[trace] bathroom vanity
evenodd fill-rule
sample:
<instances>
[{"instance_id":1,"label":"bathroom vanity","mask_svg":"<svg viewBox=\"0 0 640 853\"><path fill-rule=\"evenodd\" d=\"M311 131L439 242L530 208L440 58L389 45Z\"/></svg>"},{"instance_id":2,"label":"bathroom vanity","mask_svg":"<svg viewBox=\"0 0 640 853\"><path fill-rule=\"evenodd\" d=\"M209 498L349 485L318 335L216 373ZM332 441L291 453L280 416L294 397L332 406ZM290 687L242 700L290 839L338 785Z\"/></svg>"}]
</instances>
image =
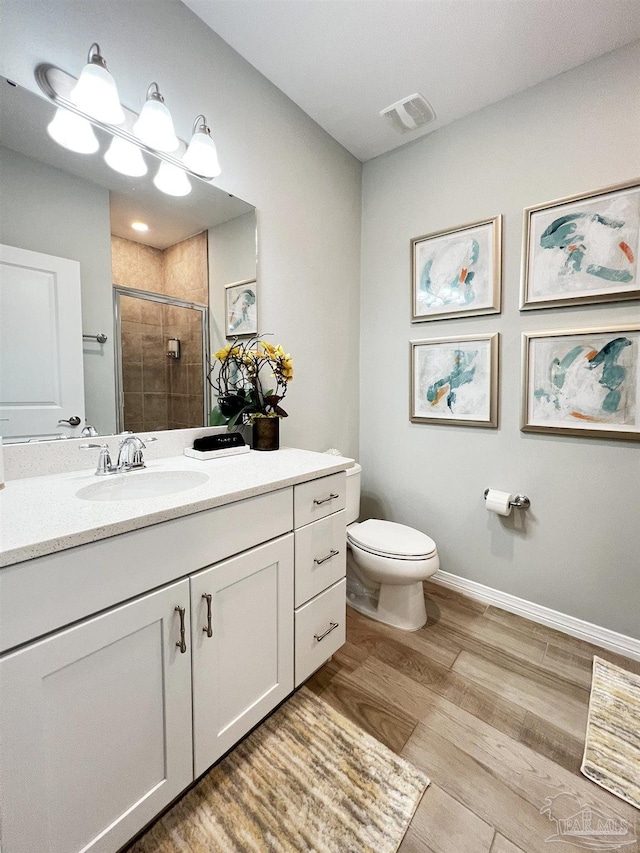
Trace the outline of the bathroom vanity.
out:
<instances>
[{"instance_id":1,"label":"bathroom vanity","mask_svg":"<svg viewBox=\"0 0 640 853\"><path fill-rule=\"evenodd\" d=\"M0 497L3 532L3 566L0 570L0 769L3 794L1 808L3 853L100 851L114 853L257 724L345 642L345 471L351 460L285 448L277 453L256 453L203 463L183 457L153 460L146 471L115 475L113 482L159 474L179 482L186 472L205 472L207 481L172 494L153 493L139 498L110 498L108 485L93 491L101 497L84 499L98 479L89 471L11 481Z\"/></svg>"}]
</instances>

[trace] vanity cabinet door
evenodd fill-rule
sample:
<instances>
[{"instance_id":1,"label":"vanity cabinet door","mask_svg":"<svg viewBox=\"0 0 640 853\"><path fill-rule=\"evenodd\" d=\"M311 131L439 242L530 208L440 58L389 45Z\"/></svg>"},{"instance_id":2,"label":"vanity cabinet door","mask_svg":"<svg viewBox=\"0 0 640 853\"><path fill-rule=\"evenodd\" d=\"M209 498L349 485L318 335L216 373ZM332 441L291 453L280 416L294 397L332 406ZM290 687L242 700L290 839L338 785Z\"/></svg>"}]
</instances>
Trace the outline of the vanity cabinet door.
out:
<instances>
[{"instance_id":1,"label":"vanity cabinet door","mask_svg":"<svg viewBox=\"0 0 640 853\"><path fill-rule=\"evenodd\" d=\"M293 690L293 536L290 534L191 576L193 680L194 773L197 778Z\"/></svg>"},{"instance_id":2,"label":"vanity cabinet door","mask_svg":"<svg viewBox=\"0 0 640 853\"><path fill-rule=\"evenodd\" d=\"M3 853L76 853L83 851L114 853L192 781L191 667L189 621L189 581L183 580L32 644L0 659L0 768ZM181 615L175 607L183 608L185 643L181 646Z\"/></svg>"}]
</instances>

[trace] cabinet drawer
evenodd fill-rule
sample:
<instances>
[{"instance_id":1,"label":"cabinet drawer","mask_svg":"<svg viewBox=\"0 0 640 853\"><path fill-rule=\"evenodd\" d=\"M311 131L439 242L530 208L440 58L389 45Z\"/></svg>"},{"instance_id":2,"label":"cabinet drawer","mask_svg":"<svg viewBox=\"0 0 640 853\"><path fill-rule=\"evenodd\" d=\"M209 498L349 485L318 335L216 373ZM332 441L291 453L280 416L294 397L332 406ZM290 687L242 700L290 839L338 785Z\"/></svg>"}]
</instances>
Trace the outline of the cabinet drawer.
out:
<instances>
[{"instance_id":1,"label":"cabinet drawer","mask_svg":"<svg viewBox=\"0 0 640 853\"><path fill-rule=\"evenodd\" d=\"M345 627L346 609L346 579L343 579L295 611L295 686L298 687L336 651L344 644L346 637Z\"/></svg>"},{"instance_id":2,"label":"cabinet drawer","mask_svg":"<svg viewBox=\"0 0 640 853\"><path fill-rule=\"evenodd\" d=\"M342 510L295 531L295 606L298 607L342 578L346 572L346 511Z\"/></svg>"},{"instance_id":3,"label":"cabinet drawer","mask_svg":"<svg viewBox=\"0 0 640 853\"><path fill-rule=\"evenodd\" d=\"M345 508L346 504L346 475L343 471L338 473L301 484L294 487L294 523L296 528L301 527Z\"/></svg>"}]
</instances>

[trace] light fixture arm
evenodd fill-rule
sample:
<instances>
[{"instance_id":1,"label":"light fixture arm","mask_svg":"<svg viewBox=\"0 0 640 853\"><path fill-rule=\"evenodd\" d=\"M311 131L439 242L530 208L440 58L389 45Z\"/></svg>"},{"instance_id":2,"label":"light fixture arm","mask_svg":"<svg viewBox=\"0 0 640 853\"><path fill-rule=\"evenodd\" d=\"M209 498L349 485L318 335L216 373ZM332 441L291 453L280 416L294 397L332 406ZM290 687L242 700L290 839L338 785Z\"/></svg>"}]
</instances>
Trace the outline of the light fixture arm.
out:
<instances>
[{"instance_id":1,"label":"light fixture arm","mask_svg":"<svg viewBox=\"0 0 640 853\"><path fill-rule=\"evenodd\" d=\"M158 84L156 82L152 82L149 86L147 90L146 96L146 100L155 100L161 103L164 103L164 98L160 92Z\"/></svg>"},{"instance_id":2,"label":"light fixture arm","mask_svg":"<svg viewBox=\"0 0 640 853\"><path fill-rule=\"evenodd\" d=\"M203 132L210 136L211 132L210 128L207 124L206 118L203 114L199 114L194 121L192 131L192 135L198 132Z\"/></svg>"},{"instance_id":3,"label":"light fixture arm","mask_svg":"<svg viewBox=\"0 0 640 853\"><path fill-rule=\"evenodd\" d=\"M106 70L108 70L106 62L104 58L101 54L100 47L98 43L93 43L89 48L87 60L87 64L93 64L98 65Z\"/></svg>"}]
</instances>

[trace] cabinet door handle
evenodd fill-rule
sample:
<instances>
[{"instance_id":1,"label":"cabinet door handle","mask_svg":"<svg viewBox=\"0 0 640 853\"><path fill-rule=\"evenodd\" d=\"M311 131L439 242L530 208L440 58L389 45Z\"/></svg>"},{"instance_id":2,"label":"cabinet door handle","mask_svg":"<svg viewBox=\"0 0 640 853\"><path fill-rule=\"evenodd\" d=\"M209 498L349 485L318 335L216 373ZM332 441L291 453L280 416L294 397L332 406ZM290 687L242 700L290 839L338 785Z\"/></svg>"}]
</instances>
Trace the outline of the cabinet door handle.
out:
<instances>
[{"instance_id":1,"label":"cabinet door handle","mask_svg":"<svg viewBox=\"0 0 640 853\"><path fill-rule=\"evenodd\" d=\"M314 558L314 563L320 565L326 562L339 554L339 550L332 549L328 555L320 559Z\"/></svg>"},{"instance_id":2,"label":"cabinet door handle","mask_svg":"<svg viewBox=\"0 0 640 853\"><path fill-rule=\"evenodd\" d=\"M337 494L331 493L328 497L321 499L314 499L313 503L318 506L335 499L339 498L339 494Z\"/></svg>"},{"instance_id":3,"label":"cabinet door handle","mask_svg":"<svg viewBox=\"0 0 640 853\"><path fill-rule=\"evenodd\" d=\"M330 622L330 627L323 634L319 635L315 634L314 639L320 642L329 634L334 630L339 627L339 623Z\"/></svg>"},{"instance_id":4,"label":"cabinet door handle","mask_svg":"<svg viewBox=\"0 0 640 853\"><path fill-rule=\"evenodd\" d=\"M203 594L202 599L206 600L207 606L207 626L201 630L205 633L209 639L213 636L212 625L212 614L211 610L212 594Z\"/></svg>"},{"instance_id":5,"label":"cabinet door handle","mask_svg":"<svg viewBox=\"0 0 640 853\"><path fill-rule=\"evenodd\" d=\"M174 611L179 613L180 621L180 641L175 644L179 648L181 653L186 653L187 648L185 638L185 609L179 606L174 607Z\"/></svg>"}]
</instances>

